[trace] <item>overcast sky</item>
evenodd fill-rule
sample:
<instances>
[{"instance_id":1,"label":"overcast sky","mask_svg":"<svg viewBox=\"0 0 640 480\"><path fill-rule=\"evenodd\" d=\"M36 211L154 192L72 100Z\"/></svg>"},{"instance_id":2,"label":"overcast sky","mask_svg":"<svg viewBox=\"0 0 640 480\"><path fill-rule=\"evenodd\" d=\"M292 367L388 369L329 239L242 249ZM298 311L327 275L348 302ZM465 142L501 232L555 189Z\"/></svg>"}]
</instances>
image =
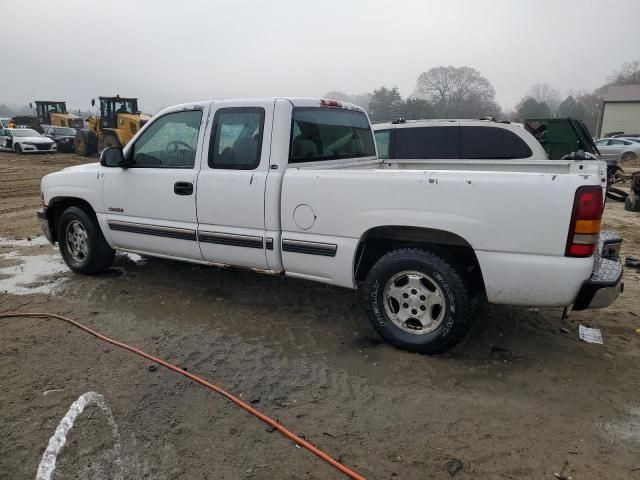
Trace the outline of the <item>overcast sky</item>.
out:
<instances>
[{"instance_id":1,"label":"overcast sky","mask_svg":"<svg viewBox=\"0 0 640 480\"><path fill-rule=\"evenodd\" d=\"M640 0L446 0L430 1L270 0L266 1L112 0L103 3L84 0L46 1L0 0L0 34L3 46L0 58L0 103L21 104L37 99L67 100L70 107L87 109L91 98L104 95L138 96L142 110L153 113L165 105L208 98L271 96L320 96L333 89L356 95L381 86L398 86L404 96L412 94L418 74L438 65L470 66L479 70L496 88L498 102L506 109L512 108L534 83L547 83L563 93L597 88L625 62L640 60Z\"/></svg>"}]
</instances>

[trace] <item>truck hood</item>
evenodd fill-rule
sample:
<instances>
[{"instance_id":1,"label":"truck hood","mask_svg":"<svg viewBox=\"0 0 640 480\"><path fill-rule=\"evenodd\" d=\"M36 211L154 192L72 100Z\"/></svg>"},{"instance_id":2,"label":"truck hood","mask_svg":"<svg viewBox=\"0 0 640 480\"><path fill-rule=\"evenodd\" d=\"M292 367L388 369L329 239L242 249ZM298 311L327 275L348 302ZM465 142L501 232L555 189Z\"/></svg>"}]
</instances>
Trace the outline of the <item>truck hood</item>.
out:
<instances>
[{"instance_id":1,"label":"truck hood","mask_svg":"<svg viewBox=\"0 0 640 480\"><path fill-rule=\"evenodd\" d=\"M92 163L73 166L62 169L60 172L67 172L71 171L75 172L82 171L98 171L100 167L99 161L95 163Z\"/></svg>"}]
</instances>

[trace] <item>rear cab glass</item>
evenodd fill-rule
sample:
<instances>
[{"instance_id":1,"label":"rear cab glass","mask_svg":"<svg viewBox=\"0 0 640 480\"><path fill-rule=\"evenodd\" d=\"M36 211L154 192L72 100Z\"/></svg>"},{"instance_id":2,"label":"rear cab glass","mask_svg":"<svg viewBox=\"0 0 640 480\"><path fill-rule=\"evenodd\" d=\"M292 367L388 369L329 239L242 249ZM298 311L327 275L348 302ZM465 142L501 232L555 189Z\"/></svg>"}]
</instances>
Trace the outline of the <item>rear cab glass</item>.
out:
<instances>
[{"instance_id":1,"label":"rear cab glass","mask_svg":"<svg viewBox=\"0 0 640 480\"><path fill-rule=\"evenodd\" d=\"M289 153L289 164L299 163L361 158L366 157L376 157L376 152L373 136L367 116L364 112L339 108L315 107L299 107L293 109L292 126Z\"/></svg>"}]
</instances>

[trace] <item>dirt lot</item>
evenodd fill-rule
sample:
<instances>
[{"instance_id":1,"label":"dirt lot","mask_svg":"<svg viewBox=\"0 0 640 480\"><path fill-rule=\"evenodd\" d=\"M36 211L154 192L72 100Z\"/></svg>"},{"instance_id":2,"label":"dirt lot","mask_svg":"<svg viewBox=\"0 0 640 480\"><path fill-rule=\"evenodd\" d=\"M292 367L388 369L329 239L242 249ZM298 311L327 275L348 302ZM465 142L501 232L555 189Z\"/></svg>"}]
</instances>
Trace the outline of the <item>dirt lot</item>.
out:
<instances>
[{"instance_id":1,"label":"dirt lot","mask_svg":"<svg viewBox=\"0 0 640 480\"><path fill-rule=\"evenodd\" d=\"M227 388L371 479L447 479L447 462L456 457L464 463L455 479L553 479L556 472L574 479L640 479L640 336L633 331L640 327L640 270L625 270L626 293L609 309L571 314L570 320L561 320L561 309L490 308L488 317L451 353L433 358L406 353L383 344L372 330L354 292L291 279L120 255L111 271L96 277L83 277L67 272L56 249L39 238L34 212L39 202L38 187L42 174L83 161L77 156L20 157L0 152L0 311L46 311L71 316L109 335L164 358ZM149 363L56 321L13 319L0 323L0 376L4 388L0 397L0 479L33 479L47 442L72 403L87 391L102 393L119 429L117 438L99 408L89 407L77 420L58 459L54 479L116 479L122 467L124 478L183 479L318 479L341 478L335 470L215 394L164 369L149 369ZM625 212L620 204L608 204L604 224L624 234L623 254L640 255L640 214ZM578 324L601 328L605 345L590 345L577 339Z\"/></svg>"}]
</instances>

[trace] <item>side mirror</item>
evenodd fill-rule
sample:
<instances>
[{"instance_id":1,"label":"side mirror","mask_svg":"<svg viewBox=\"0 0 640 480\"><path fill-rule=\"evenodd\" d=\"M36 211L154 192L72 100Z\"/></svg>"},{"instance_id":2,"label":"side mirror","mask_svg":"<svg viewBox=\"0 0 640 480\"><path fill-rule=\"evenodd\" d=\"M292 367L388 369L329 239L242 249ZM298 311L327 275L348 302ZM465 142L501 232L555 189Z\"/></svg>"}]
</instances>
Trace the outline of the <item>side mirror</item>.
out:
<instances>
[{"instance_id":1,"label":"side mirror","mask_svg":"<svg viewBox=\"0 0 640 480\"><path fill-rule=\"evenodd\" d=\"M91 105L94 106L95 106L95 99L92 99L91 101Z\"/></svg>"},{"instance_id":2,"label":"side mirror","mask_svg":"<svg viewBox=\"0 0 640 480\"><path fill-rule=\"evenodd\" d=\"M117 147L108 147L102 151L100 158L100 165L108 167L122 167L126 164L122 149Z\"/></svg>"}]
</instances>

